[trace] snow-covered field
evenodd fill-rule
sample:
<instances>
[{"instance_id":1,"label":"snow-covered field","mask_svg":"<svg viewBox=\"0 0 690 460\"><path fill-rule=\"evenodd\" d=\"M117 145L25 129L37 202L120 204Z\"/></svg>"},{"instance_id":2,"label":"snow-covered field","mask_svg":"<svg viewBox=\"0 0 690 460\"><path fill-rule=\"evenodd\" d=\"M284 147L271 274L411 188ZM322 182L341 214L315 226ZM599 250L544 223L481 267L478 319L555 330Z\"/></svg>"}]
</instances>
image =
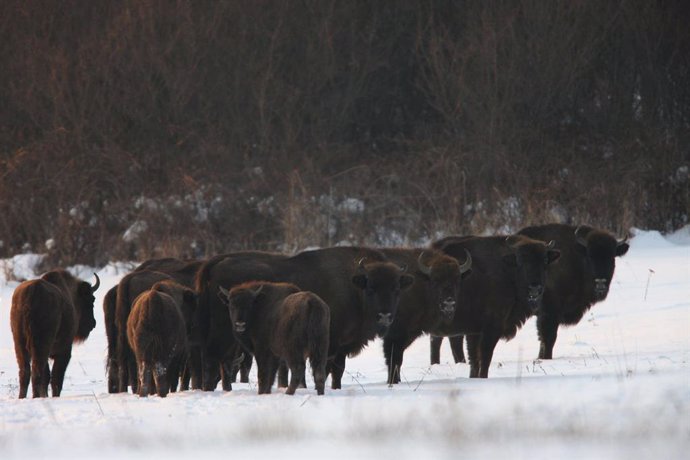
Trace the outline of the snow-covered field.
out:
<instances>
[{"instance_id":1,"label":"snow-covered field","mask_svg":"<svg viewBox=\"0 0 690 460\"><path fill-rule=\"evenodd\" d=\"M292 398L279 391L267 396L257 396L255 366L249 384L235 384L232 393L192 391L144 399L128 394L108 395L103 367L106 345L102 316L102 296L125 273L110 265L98 273L103 283L97 294L96 327L88 341L74 349L61 399L17 400L17 370L9 324L10 299L17 282L5 282L0 269L0 458L148 458L153 455L171 458L268 458L414 458L688 458L690 451L690 233L687 229L667 239L654 232L638 232L627 255L619 260L608 300L595 306L578 326L560 330L553 361L534 362L538 349L534 319L527 323L514 340L498 344L488 380L468 379L468 365L454 365L445 341L441 365L429 366L429 339L423 336L406 351L402 384L388 389L380 342L374 342L358 357L348 360L342 390L326 390L326 395L318 398L312 389L300 390ZM77 267L82 277L92 281L87 268Z\"/></svg>"}]
</instances>

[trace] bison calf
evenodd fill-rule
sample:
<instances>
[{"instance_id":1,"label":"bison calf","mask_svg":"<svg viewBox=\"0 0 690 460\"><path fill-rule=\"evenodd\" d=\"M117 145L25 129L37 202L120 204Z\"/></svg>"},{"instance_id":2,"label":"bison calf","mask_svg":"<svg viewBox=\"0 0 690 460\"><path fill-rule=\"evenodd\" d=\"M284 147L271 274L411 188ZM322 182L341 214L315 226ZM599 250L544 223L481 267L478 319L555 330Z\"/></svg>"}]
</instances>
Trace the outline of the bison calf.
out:
<instances>
[{"instance_id":1,"label":"bison calf","mask_svg":"<svg viewBox=\"0 0 690 460\"><path fill-rule=\"evenodd\" d=\"M135 301L127 321L127 338L136 360L139 380L138 391L140 396L144 397L151 393L152 377L155 384L156 393L161 397L165 397L169 391L175 392L180 371L185 364L188 356L188 337L192 317L196 303L196 296L193 291L170 280L154 283L151 289L139 295Z\"/></svg>"},{"instance_id":2,"label":"bison calf","mask_svg":"<svg viewBox=\"0 0 690 460\"><path fill-rule=\"evenodd\" d=\"M295 285L286 283L250 282L234 287L229 291L219 286L220 293L226 300L236 338L245 349L254 355L257 362L259 383L258 394L267 394L271 392L271 387L281 360L290 368L291 378L286 394L294 394L305 372L305 359L309 358L318 395L324 395L330 324L330 311L328 305L314 293L300 290Z\"/></svg>"},{"instance_id":3,"label":"bison calf","mask_svg":"<svg viewBox=\"0 0 690 460\"><path fill-rule=\"evenodd\" d=\"M94 293L101 283L96 274L96 282L93 286L73 276L65 270L55 270L47 273L39 279L24 282L15 289L13 296L10 317L15 349L19 370L19 399L25 398L28 390L29 379L31 379L33 397L47 397L49 383L54 397L60 396L66 369L71 358L72 343L84 342L96 325L93 311ZM49 357L54 360L52 374L48 363Z\"/></svg>"}]
</instances>

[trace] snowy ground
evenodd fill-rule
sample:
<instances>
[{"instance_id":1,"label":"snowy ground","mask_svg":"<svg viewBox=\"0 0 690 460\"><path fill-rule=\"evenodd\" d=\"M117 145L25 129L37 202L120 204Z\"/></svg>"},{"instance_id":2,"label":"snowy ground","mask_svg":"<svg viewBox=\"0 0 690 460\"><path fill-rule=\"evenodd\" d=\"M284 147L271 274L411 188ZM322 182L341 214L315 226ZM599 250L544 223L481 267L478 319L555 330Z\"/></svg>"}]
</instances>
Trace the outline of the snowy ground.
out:
<instances>
[{"instance_id":1,"label":"snowy ground","mask_svg":"<svg viewBox=\"0 0 690 460\"><path fill-rule=\"evenodd\" d=\"M529 321L514 340L498 344L488 380L468 380L468 365L454 365L445 341L441 365L429 366L428 338L422 337L406 352L402 384L388 389L380 342L374 342L359 356L348 361L343 390L326 390L326 395L318 398L312 390L299 390L293 398L280 392L260 397L256 394L254 367L250 384L236 384L232 393L196 391L172 394L166 399L107 394L104 372L105 338L102 317L102 296L124 274L111 266L99 272L103 282L97 296L97 327L87 342L75 348L64 385L63 398L42 400L17 400L17 370L9 324L10 300L16 282L5 282L0 269L0 450L3 458L146 458L150 456L264 458L274 454L283 458L499 458L687 458L690 446L690 231L665 239L655 232L641 232L632 240L631 251L619 261L608 300L594 307L578 326L560 331L552 361L534 362L538 349L534 320ZM79 274L90 280L87 270Z\"/></svg>"}]
</instances>

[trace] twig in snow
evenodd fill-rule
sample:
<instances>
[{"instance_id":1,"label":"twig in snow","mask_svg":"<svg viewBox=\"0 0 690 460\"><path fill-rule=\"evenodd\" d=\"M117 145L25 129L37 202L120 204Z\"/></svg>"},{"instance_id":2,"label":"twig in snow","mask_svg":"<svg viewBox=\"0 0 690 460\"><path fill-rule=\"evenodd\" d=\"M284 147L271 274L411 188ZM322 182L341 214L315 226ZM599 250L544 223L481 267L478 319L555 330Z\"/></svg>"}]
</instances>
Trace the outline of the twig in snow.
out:
<instances>
[{"instance_id":1,"label":"twig in snow","mask_svg":"<svg viewBox=\"0 0 690 460\"><path fill-rule=\"evenodd\" d=\"M346 373L360 386L364 393L366 393L366 391L362 384L359 381L354 375L349 372L350 371L345 370Z\"/></svg>"},{"instance_id":2,"label":"twig in snow","mask_svg":"<svg viewBox=\"0 0 690 460\"><path fill-rule=\"evenodd\" d=\"M303 407L306 403L311 397L311 395L307 395L307 396L300 405L299 407Z\"/></svg>"},{"instance_id":3,"label":"twig in snow","mask_svg":"<svg viewBox=\"0 0 690 460\"><path fill-rule=\"evenodd\" d=\"M94 391L92 390L91 392L96 402L102 416L105 417L105 415L101 405Z\"/></svg>"},{"instance_id":4,"label":"twig in snow","mask_svg":"<svg viewBox=\"0 0 690 460\"><path fill-rule=\"evenodd\" d=\"M648 292L648 290L652 275L656 272L651 268L647 270L649 270L648 277L646 285L644 297L644 301L646 301Z\"/></svg>"},{"instance_id":5,"label":"twig in snow","mask_svg":"<svg viewBox=\"0 0 690 460\"><path fill-rule=\"evenodd\" d=\"M424 381L425 377L431 373L431 367L429 366L424 373L422 377L415 388L414 388L413 392L416 392L419 387L422 383Z\"/></svg>"}]
</instances>

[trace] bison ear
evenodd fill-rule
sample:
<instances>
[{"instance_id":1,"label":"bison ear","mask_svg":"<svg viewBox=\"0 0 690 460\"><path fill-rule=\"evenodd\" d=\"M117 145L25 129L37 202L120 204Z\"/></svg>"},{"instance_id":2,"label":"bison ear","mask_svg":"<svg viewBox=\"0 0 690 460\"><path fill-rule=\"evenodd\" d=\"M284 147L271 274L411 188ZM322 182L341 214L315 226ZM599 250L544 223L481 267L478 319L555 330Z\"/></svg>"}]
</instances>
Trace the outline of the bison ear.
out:
<instances>
[{"instance_id":1,"label":"bison ear","mask_svg":"<svg viewBox=\"0 0 690 460\"><path fill-rule=\"evenodd\" d=\"M367 286L367 278L365 274L357 274L352 277L352 283L360 289L364 290Z\"/></svg>"},{"instance_id":2,"label":"bison ear","mask_svg":"<svg viewBox=\"0 0 690 460\"><path fill-rule=\"evenodd\" d=\"M218 296L225 305L229 305L230 301L230 292L226 289L221 286L219 286Z\"/></svg>"},{"instance_id":3,"label":"bison ear","mask_svg":"<svg viewBox=\"0 0 690 460\"><path fill-rule=\"evenodd\" d=\"M512 254L507 254L502 257L503 263L508 266L513 267L517 267L517 259L515 254L511 253Z\"/></svg>"},{"instance_id":4,"label":"bison ear","mask_svg":"<svg viewBox=\"0 0 690 460\"><path fill-rule=\"evenodd\" d=\"M414 277L411 275L407 274L403 274L402 276L401 274L400 285L401 289L406 289L411 286L414 282Z\"/></svg>"},{"instance_id":5,"label":"bison ear","mask_svg":"<svg viewBox=\"0 0 690 460\"><path fill-rule=\"evenodd\" d=\"M561 254L562 253L558 250L553 250L553 249L547 251L547 265L552 263L559 259Z\"/></svg>"},{"instance_id":6,"label":"bison ear","mask_svg":"<svg viewBox=\"0 0 690 460\"><path fill-rule=\"evenodd\" d=\"M619 257L624 255L628 252L629 248L629 244L626 242L621 242L620 244L619 242L616 248L616 256Z\"/></svg>"}]
</instances>

